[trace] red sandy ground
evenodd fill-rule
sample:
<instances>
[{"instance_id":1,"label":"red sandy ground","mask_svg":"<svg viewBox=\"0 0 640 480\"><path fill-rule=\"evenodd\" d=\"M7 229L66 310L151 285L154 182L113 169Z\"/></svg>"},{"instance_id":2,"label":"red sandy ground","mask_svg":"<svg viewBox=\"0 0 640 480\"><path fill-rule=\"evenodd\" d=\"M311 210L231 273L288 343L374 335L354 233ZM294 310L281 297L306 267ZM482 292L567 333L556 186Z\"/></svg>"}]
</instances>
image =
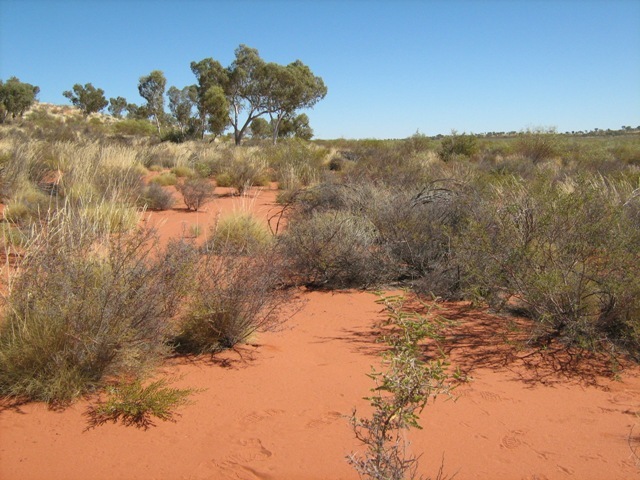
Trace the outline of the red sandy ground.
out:
<instances>
[{"instance_id":1,"label":"red sandy ground","mask_svg":"<svg viewBox=\"0 0 640 480\"><path fill-rule=\"evenodd\" d=\"M366 375L372 365L380 366L379 345L375 343L376 324L385 316L372 293L351 291L336 293L308 292L299 294L302 305L281 331L261 334L253 343L211 358L169 360L160 373L177 379L176 386L205 389L192 397L195 403L181 409L177 423L161 422L146 430L111 423L87 430L86 400L61 411L50 411L41 403L0 410L0 479L83 479L167 479L281 479L285 480L358 479L356 472L345 462L345 456L359 447L345 418L355 406L365 414L371 381ZM444 455L444 472L459 479L593 479L604 480L640 478L640 465L631 448L638 445L640 428L640 367L629 366L615 380L603 375L606 365L601 359L579 360L564 353L519 351L509 342L518 336L514 321L457 303L443 304L440 314L457 322L446 343L452 364L470 379L454 390L455 401L441 398L424 410L421 422L424 430L410 432L411 452L421 455L420 472L435 476ZM196 222L206 228L214 222L217 215L247 208L265 221L275 210L275 190L253 191L246 198L218 198L198 214L179 210L150 214L165 239L179 234Z\"/></svg>"}]
</instances>

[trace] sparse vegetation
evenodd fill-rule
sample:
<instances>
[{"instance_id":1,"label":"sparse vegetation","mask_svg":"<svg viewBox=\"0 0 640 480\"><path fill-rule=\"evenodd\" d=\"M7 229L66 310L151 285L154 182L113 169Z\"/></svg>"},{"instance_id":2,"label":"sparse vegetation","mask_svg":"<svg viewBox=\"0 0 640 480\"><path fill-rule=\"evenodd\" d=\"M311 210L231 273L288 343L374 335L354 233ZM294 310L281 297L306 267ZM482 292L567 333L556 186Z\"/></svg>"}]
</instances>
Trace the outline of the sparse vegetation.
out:
<instances>
[{"instance_id":1,"label":"sparse vegetation","mask_svg":"<svg viewBox=\"0 0 640 480\"><path fill-rule=\"evenodd\" d=\"M376 480L399 480L416 478L419 457L409 453L409 441L405 438L406 430L413 428L420 429L419 416L429 401L439 395L448 394L450 390L445 360L441 358L427 362L423 361L423 342L427 339L436 340L440 338L443 322L433 317L431 310L422 315L406 309L406 299L401 296L381 298L388 315L387 327L391 330L381 338L391 348L383 354L386 371L381 372L374 369L368 376L374 380L376 386L370 390L372 395L367 398L373 410L371 418L359 417L355 409L349 420L357 440L367 449L364 455L353 453L347 457L348 461L356 470L361 478ZM442 467L437 478L442 479Z\"/></svg>"},{"instance_id":2,"label":"sparse vegetation","mask_svg":"<svg viewBox=\"0 0 640 480\"><path fill-rule=\"evenodd\" d=\"M161 379L151 382L145 386L140 379L130 382L106 387L108 397L106 401L90 406L85 413L89 421L89 428L94 428L109 422L116 423L120 421L123 425L146 429L154 425L153 417L163 421L175 421L176 409L191 403L189 397L197 391L193 389L181 389L170 387L166 379Z\"/></svg>"}]
</instances>

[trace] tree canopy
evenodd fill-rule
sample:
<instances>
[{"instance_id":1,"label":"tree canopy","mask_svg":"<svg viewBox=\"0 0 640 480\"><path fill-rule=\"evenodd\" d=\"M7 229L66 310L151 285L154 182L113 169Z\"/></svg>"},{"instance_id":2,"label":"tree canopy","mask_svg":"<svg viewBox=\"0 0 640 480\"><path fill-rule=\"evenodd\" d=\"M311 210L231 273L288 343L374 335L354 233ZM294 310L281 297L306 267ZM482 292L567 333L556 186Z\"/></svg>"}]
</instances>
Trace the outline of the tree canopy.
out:
<instances>
[{"instance_id":1,"label":"tree canopy","mask_svg":"<svg viewBox=\"0 0 640 480\"><path fill-rule=\"evenodd\" d=\"M139 94L147 102L146 111L150 117L154 119L158 133L161 134L161 124L164 118L164 95L166 84L166 79L163 72L159 70L154 70L149 75L140 77L138 86Z\"/></svg>"},{"instance_id":2,"label":"tree canopy","mask_svg":"<svg viewBox=\"0 0 640 480\"><path fill-rule=\"evenodd\" d=\"M79 108L83 113L85 115L98 112L104 109L109 104L104 95L104 90L99 88L96 89L91 83L88 83L83 86L79 84L74 84L72 91L64 91L63 96L70 100L73 105Z\"/></svg>"},{"instance_id":3,"label":"tree canopy","mask_svg":"<svg viewBox=\"0 0 640 480\"><path fill-rule=\"evenodd\" d=\"M0 81L0 123L6 121L7 116L10 115L14 118L22 116L26 110L28 110L35 101L40 89L36 86L22 82L16 77L11 77L5 82Z\"/></svg>"},{"instance_id":4,"label":"tree canopy","mask_svg":"<svg viewBox=\"0 0 640 480\"><path fill-rule=\"evenodd\" d=\"M239 145L252 122L256 119L268 114L272 121L274 142L276 141L280 124L285 117L293 117L297 110L312 107L327 94L327 89L322 79L314 75L308 67L298 60L286 66L265 62L260 56L258 50L241 44L236 50L234 61L226 68L210 57L191 64L191 68L197 80L198 108L201 126L206 125L206 118L211 116L211 109L207 107L207 97L216 96L217 127L221 125L222 121L221 109L224 105L220 98L223 94L227 104L227 112L226 125L233 127L235 144ZM215 95L210 92L216 86Z\"/></svg>"}]
</instances>

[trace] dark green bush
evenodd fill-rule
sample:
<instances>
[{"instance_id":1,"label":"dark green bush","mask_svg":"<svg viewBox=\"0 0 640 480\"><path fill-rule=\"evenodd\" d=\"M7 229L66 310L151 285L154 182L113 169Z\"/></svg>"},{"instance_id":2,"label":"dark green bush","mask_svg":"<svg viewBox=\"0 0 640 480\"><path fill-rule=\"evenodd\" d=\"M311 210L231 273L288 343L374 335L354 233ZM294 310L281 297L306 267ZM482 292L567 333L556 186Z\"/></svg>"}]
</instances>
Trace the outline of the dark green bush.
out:
<instances>
[{"instance_id":1,"label":"dark green bush","mask_svg":"<svg viewBox=\"0 0 640 480\"><path fill-rule=\"evenodd\" d=\"M478 145L476 137L472 135L463 134L461 135L454 133L452 135L447 137L442 140L438 153L439 157L446 162L450 161L458 157L463 157L470 158L478 152Z\"/></svg>"}]
</instances>

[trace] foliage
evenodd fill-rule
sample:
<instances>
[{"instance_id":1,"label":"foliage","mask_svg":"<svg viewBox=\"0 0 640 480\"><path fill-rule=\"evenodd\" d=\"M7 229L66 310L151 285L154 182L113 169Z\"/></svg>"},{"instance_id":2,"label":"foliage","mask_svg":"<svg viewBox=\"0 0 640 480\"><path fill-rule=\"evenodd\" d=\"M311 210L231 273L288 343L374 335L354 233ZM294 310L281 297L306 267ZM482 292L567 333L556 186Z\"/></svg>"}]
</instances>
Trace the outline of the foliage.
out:
<instances>
[{"instance_id":1,"label":"foliage","mask_svg":"<svg viewBox=\"0 0 640 480\"><path fill-rule=\"evenodd\" d=\"M438 154L442 160L446 162L451 160L457 156L470 157L474 155L478 150L477 140L474 136L463 134L460 135L454 132L449 136L442 140Z\"/></svg>"},{"instance_id":2,"label":"foliage","mask_svg":"<svg viewBox=\"0 0 640 480\"><path fill-rule=\"evenodd\" d=\"M206 179L196 178L188 178L183 182L176 184L176 188L182 195L185 204L189 210L198 211L200 207L207 203L214 198L214 188L210 181Z\"/></svg>"},{"instance_id":3,"label":"foliage","mask_svg":"<svg viewBox=\"0 0 640 480\"><path fill-rule=\"evenodd\" d=\"M153 246L153 231L142 229L116 235L108 235L103 225L72 210L64 209L50 217L26 246L26 254L19 262L11 283L0 328L0 394L55 403L64 403L104 385L106 379L123 375L140 377L167 352L168 321L175 313L180 300L185 293L194 258L181 244L173 242L164 252L157 254Z\"/></svg>"},{"instance_id":4,"label":"foliage","mask_svg":"<svg viewBox=\"0 0 640 480\"><path fill-rule=\"evenodd\" d=\"M539 129L537 130L529 130L520 134L514 146L514 151L524 157L530 160L534 163L554 158L559 152L558 138L554 130L545 130Z\"/></svg>"},{"instance_id":5,"label":"foliage","mask_svg":"<svg viewBox=\"0 0 640 480\"><path fill-rule=\"evenodd\" d=\"M118 96L117 98L110 98L109 101L108 110L111 115L118 119L122 118L122 113L126 110L128 105L127 100L123 97Z\"/></svg>"},{"instance_id":6,"label":"foliage","mask_svg":"<svg viewBox=\"0 0 640 480\"><path fill-rule=\"evenodd\" d=\"M118 384L107 387L108 399L95 406L90 406L85 413L89 420L89 429L110 422L116 423L120 421L127 426L134 426L145 429L154 426L153 417L157 418L163 421L170 421L175 422L175 410L179 407L192 404L188 397L197 391L193 389L181 389L170 387L166 379L160 379L143 386L143 382L139 379L132 382Z\"/></svg>"},{"instance_id":7,"label":"foliage","mask_svg":"<svg viewBox=\"0 0 640 480\"><path fill-rule=\"evenodd\" d=\"M485 299L496 308L514 304L537 321L536 338L546 340L558 338L571 345L596 349L616 345L632 351L640 347L639 301L640 285L634 273L637 264L640 229L627 215L633 202L630 185L622 183L614 184L594 179L584 179L554 184L544 175L532 183L514 179L494 186L491 199L475 206L469 229L457 239L459 251L467 268L467 289Z\"/></svg>"},{"instance_id":8,"label":"foliage","mask_svg":"<svg viewBox=\"0 0 640 480\"><path fill-rule=\"evenodd\" d=\"M183 320L180 333L175 340L177 351L201 353L211 353L226 349L247 341L256 333L277 329L284 320L281 314L281 308L287 303L289 296L288 292L282 288L282 266L278 256L263 250L260 255L238 255L231 245L227 251L224 245L220 248L205 248L205 256L198 271L195 283Z\"/></svg>"},{"instance_id":9,"label":"foliage","mask_svg":"<svg viewBox=\"0 0 640 480\"><path fill-rule=\"evenodd\" d=\"M239 146L252 121L268 113L272 118L274 141L277 137L280 122L286 116L292 116L297 109L309 108L326 95L326 88L321 78L314 76L308 67L299 61L283 66L273 63L266 63L259 55L259 51L242 44L235 51L235 59L227 69L210 57L190 64L198 83L198 108L203 129L207 116L215 118L215 126L218 131L229 124L233 127L235 144ZM227 117L223 124L223 108L227 107Z\"/></svg>"},{"instance_id":10,"label":"foliage","mask_svg":"<svg viewBox=\"0 0 640 480\"><path fill-rule=\"evenodd\" d=\"M441 358L428 362L424 362L421 342L427 339L438 340L443 323L432 318L431 309L425 315L406 310L404 296L381 298L388 312L388 324L393 330L381 339L390 347L383 355L387 371L381 372L374 370L368 376L374 380L376 386L371 389L372 395L367 398L374 412L370 418L358 417L355 408L349 420L356 437L366 449L364 456L353 453L347 459L361 477L378 480L401 480L407 478L415 478L418 467L418 458L408 453L408 442L404 435L405 430L412 428L420 429L419 416L429 401L439 395L449 393L448 377L445 368L448 364Z\"/></svg>"},{"instance_id":11,"label":"foliage","mask_svg":"<svg viewBox=\"0 0 640 480\"><path fill-rule=\"evenodd\" d=\"M172 194L157 183L150 183L143 191L142 195L139 200L139 205L150 210L169 210L175 203L175 199Z\"/></svg>"},{"instance_id":12,"label":"foliage","mask_svg":"<svg viewBox=\"0 0 640 480\"><path fill-rule=\"evenodd\" d=\"M227 254L254 255L266 251L268 246L272 244L273 238L265 226L259 223L254 216L248 213L237 213L225 217L221 219L215 224L210 233L207 243L209 249L214 252L223 252Z\"/></svg>"},{"instance_id":13,"label":"foliage","mask_svg":"<svg viewBox=\"0 0 640 480\"><path fill-rule=\"evenodd\" d=\"M313 212L310 216L293 220L287 230L282 236L279 243L281 250L290 262L290 276L294 282L310 287L323 288L367 287L383 282L389 277L389 258L385 249L377 244L377 237L374 225L365 218L345 211L327 211L325 212Z\"/></svg>"},{"instance_id":14,"label":"foliage","mask_svg":"<svg viewBox=\"0 0 640 480\"><path fill-rule=\"evenodd\" d=\"M72 104L80 109L83 113L86 116L92 113L100 112L102 110L109 104L104 95L104 90L99 88L96 89L91 83L88 83L83 86L80 84L74 84L72 91L64 91L63 96L70 100Z\"/></svg>"},{"instance_id":15,"label":"foliage","mask_svg":"<svg viewBox=\"0 0 640 480\"><path fill-rule=\"evenodd\" d=\"M149 75L140 77L138 87L139 94L147 103L145 107L147 114L153 118L156 125L158 135L161 135L161 125L164 118L164 95L166 84L166 79L162 71L154 70Z\"/></svg>"},{"instance_id":16,"label":"foliage","mask_svg":"<svg viewBox=\"0 0 640 480\"><path fill-rule=\"evenodd\" d=\"M192 110L195 104L195 100L197 93L195 86L191 86L185 87L181 90L173 86L168 89L167 94L169 101L169 109L175 120L179 128L180 132L184 134L187 128L190 124Z\"/></svg>"},{"instance_id":17,"label":"foliage","mask_svg":"<svg viewBox=\"0 0 640 480\"><path fill-rule=\"evenodd\" d=\"M0 123L4 123L9 115L14 119L17 117L22 117L24 113L28 110L35 101L40 89L36 86L22 82L16 77L11 77L5 82L0 81Z\"/></svg>"},{"instance_id":18,"label":"foliage","mask_svg":"<svg viewBox=\"0 0 640 480\"><path fill-rule=\"evenodd\" d=\"M174 173L168 172L164 172L159 175L152 178L150 181L151 184L156 184L160 186L164 186L177 185L178 181L177 177Z\"/></svg>"}]
</instances>

